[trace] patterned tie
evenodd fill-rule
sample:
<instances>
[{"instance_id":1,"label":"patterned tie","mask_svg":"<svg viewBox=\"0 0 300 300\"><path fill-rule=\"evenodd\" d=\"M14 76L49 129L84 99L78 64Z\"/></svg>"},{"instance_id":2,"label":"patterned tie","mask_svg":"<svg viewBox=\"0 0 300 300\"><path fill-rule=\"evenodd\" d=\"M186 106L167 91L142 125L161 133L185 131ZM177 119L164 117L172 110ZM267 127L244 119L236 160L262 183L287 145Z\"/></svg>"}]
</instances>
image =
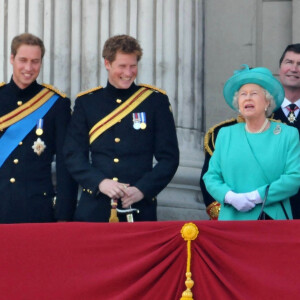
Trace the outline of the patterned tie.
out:
<instances>
[{"instance_id":1,"label":"patterned tie","mask_svg":"<svg viewBox=\"0 0 300 300\"><path fill-rule=\"evenodd\" d=\"M289 111L289 113L287 117L290 123L294 123L296 119L295 113L294 112L298 109L300 108L296 105L292 103L293 104L291 104L286 107Z\"/></svg>"}]
</instances>

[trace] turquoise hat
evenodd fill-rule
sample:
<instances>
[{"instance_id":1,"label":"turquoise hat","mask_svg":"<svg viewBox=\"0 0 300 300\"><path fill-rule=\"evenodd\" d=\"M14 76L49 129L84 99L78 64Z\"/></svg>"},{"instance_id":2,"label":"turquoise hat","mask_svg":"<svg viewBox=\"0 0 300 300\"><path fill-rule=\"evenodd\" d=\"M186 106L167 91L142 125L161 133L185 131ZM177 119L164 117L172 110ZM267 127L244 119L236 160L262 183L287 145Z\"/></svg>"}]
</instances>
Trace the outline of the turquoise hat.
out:
<instances>
[{"instance_id":1,"label":"turquoise hat","mask_svg":"<svg viewBox=\"0 0 300 300\"><path fill-rule=\"evenodd\" d=\"M284 99L285 95L284 89L281 83L274 77L269 69L263 67L259 67L250 69L248 65L242 64L242 69L234 71L234 75L228 79L224 86L223 93L225 99L227 103L233 110L238 110L233 105L233 99L235 92L239 91L242 86L249 83L256 84L260 86L269 92L273 97L276 105L275 109L278 109L281 105Z\"/></svg>"}]
</instances>

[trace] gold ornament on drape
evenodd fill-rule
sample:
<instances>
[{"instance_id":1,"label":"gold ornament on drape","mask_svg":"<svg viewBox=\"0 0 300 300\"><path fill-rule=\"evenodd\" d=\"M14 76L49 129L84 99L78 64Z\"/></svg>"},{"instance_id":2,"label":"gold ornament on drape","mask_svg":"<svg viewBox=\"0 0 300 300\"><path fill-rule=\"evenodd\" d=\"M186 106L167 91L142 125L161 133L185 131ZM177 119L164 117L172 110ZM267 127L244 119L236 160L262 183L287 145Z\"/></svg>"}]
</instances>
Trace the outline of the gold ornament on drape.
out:
<instances>
[{"instance_id":1,"label":"gold ornament on drape","mask_svg":"<svg viewBox=\"0 0 300 300\"><path fill-rule=\"evenodd\" d=\"M196 225L192 223L187 223L182 227L181 232L182 237L186 242L187 240L187 260L186 279L185 284L187 288L183 293L181 298L179 299L182 300L193 300L193 295L191 290L194 285L194 281L192 279L192 274L190 270L191 266L191 241L196 239L199 233L199 231Z\"/></svg>"}]
</instances>

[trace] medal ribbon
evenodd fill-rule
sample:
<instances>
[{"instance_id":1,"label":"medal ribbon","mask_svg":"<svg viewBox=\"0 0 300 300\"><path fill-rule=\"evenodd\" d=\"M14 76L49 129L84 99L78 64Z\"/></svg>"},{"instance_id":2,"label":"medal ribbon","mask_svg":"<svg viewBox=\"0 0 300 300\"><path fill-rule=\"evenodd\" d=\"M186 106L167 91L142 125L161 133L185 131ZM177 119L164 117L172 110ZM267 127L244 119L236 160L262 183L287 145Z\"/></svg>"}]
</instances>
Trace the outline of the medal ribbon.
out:
<instances>
[{"instance_id":1,"label":"medal ribbon","mask_svg":"<svg viewBox=\"0 0 300 300\"><path fill-rule=\"evenodd\" d=\"M116 109L114 110L108 115L95 124L92 128L89 133L90 141L91 145L101 134L114 125L135 109L139 105L147 98L153 93L153 90L147 89L149 88L142 87L121 105Z\"/></svg>"}]
</instances>

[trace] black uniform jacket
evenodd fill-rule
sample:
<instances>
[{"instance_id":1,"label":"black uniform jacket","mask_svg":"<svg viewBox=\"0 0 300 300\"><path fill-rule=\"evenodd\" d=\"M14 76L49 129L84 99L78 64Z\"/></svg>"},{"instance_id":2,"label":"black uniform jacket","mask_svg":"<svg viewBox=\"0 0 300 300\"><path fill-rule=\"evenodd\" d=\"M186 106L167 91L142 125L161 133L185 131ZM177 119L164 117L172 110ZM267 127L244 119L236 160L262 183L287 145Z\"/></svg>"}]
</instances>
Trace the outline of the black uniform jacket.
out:
<instances>
[{"instance_id":1,"label":"black uniform jacket","mask_svg":"<svg viewBox=\"0 0 300 300\"><path fill-rule=\"evenodd\" d=\"M64 163L62 150L67 126L71 116L70 109L70 100L67 98L60 97L43 118L43 134L40 136L36 136L36 128L32 129L28 134L11 153L0 169L0 223L48 222L58 220L71 220L76 205L77 191L77 185L68 172ZM34 82L28 87L22 90L11 79L10 83L5 85L0 88L0 117L4 116L29 100L45 87ZM44 142L46 147L41 155L37 155L34 151L32 147L38 137ZM51 166L55 156L56 154L56 175L57 187L55 192L52 180L52 175ZM4 134L5 129L0 133L0 137ZM56 203L54 208L54 198L56 195Z\"/></svg>"},{"instance_id":2,"label":"black uniform jacket","mask_svg":"<svg viewBox=\"0 0 300 300\"><path fill-rule=\"evenodd\" d=\"M298 115L297 120L293 123L289 122L288 118L285 115L282 109L280 108L274 112L273 117L274 119L281 120L282 122L294 127L298 129L298 130L300 134L300 115ZM298 193L290 198L290 202L293 216L294 219L300 219L300 191L298 191Z\"/></svg>"},{"instance_id":3,"label":"black uniform jacket","mask_svg":"<svg viewBox=\"0 0 300 300\"><path fill-rule=\"evenodd\" d=\"M75 220L82 221L94 221L105 222L109 220L111 205L108 197L100 192L98 186L103 179L111 179L137 187L144 195L144 199L131 206L139 209L140 213L134 216L135 221L156 221L156 195L170 182L176 171L179 163L179 151L174 121L167 95L155 91L143 102L119 122L105 131L90 146L89 141L89 132L95 124L114 110L125 101L140 88L133 83L129 89L117 89L108 83L106 88L102 88L77 98L69 128L64 149L67 166L70 172L83 188L79 204L75 213ZM147 128L137 130L133 128L133 113L140 113L145 111ZM157 162L153 169L153 155Z\"/></svg>"}]
</instances>

